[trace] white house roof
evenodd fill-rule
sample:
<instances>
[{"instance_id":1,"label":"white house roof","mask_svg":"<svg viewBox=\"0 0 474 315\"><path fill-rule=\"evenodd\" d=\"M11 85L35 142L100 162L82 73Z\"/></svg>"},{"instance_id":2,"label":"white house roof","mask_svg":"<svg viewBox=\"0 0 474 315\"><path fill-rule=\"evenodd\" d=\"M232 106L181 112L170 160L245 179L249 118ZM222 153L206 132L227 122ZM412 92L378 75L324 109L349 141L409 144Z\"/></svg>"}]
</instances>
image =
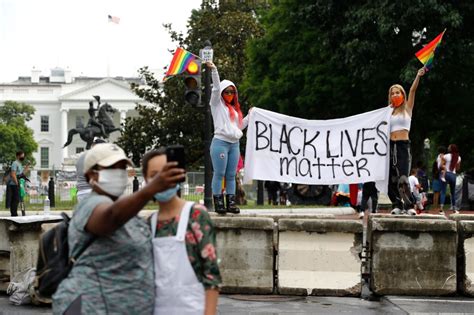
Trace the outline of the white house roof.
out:
<instances>
[{"instance_id":1,"label":"white house roof","mask_svg":"<svg viewBox=\"0 0 474 315\"><path fill-rule=\"evenodd\" d=\"M83 101L89 101L92 99L92 95L99 95L105 101L111 101L118 100L123 101L138 102L142 100L139 97L131 91L129 83L125 81L121 81L111 78L105 78L98 81L87 85L72 91L64 94L59 97L60 101L72 100Z\"/></svg>"}]
</instances>

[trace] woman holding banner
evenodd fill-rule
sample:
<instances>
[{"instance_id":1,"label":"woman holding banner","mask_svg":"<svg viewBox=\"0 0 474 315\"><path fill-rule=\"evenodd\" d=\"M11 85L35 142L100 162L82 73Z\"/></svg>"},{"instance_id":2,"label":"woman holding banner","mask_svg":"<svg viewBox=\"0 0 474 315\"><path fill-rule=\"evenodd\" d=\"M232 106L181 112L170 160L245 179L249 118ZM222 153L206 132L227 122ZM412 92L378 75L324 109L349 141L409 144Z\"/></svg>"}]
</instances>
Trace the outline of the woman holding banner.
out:
<instances>
[{"instance_id":1,"label":"woman holding banner","mask_svg":"<svg viewBox=\"0 0 474 315\"><path fill-rule=\"evenodd\" d=\"M390 165L389 176L388 195L392 203L392 214L399 214L403 213L416 214L410 199L405 197L409 195L408 177L411 161L409 133L414 105L415 95L420 79L425 73L425 67L419 69L410 89L407 99L405 89L401 85L397 84L390 87L388 93L388 103L393 109L390 124ZM406 195L401 192L408 190Z\"/></svg>"},{"instance_id":2,"label":"woman holding banner","mask_svg":"<svg viewBox=\"0 0 474 315\"><path fill-rule=\"evenodd\" d=\"M220 81L219 75L216 66L211 62L206 62L207 66L211 69L213 85L210 103L214 126L214 136L211 145L210 150L213 168L214 172L212 182L212 188L215 211L220 214L225 214L226 212L239 213L240 209L237 207L235 194L236 190L235 181L237 166L240 154L239 141L243 134L242 130L247 127L248 121L248 116L243 118L238 99L238 94L237 89L234 83L228 80ZM221 189L222 181L225 176L226 184L226 200L227 208L224 204L224 198Z\"/></svg>"}]
</instances>

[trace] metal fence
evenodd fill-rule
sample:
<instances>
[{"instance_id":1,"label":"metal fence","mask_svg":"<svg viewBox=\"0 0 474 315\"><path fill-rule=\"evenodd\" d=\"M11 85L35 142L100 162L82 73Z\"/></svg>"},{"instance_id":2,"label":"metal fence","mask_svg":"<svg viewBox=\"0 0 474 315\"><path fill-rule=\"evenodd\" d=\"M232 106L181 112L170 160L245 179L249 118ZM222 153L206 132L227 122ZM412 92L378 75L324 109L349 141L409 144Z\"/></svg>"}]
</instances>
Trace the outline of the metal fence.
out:
<instances>
[{"instance_id":1,"label":"metal fence","mask_svg":"<svg viewBox=\"0 0 474 315\"><path fill-rule=\"evenodd\" d=\"M77 203L77 190L75 181L67 180L54 181L54 203L50 202L58 209L72 209ZM204 172L188 172L186 181L181 186L181 197L190 201L203 202L204 198ZM27 193L23 201L26 209L41 209L48 194L49 183L43 183L38 186L27 186ZM257 193L257 186L255 181L252 185L243 185L247 200L255 200ZM0 209L5 209L5 205L6 185L0 185L0 200L1 202ZM133 193L133 178L131 178L124 194L129 195ZM138 176L139 188L144 185L143 177Z\"/></svg>"}]
</instances>

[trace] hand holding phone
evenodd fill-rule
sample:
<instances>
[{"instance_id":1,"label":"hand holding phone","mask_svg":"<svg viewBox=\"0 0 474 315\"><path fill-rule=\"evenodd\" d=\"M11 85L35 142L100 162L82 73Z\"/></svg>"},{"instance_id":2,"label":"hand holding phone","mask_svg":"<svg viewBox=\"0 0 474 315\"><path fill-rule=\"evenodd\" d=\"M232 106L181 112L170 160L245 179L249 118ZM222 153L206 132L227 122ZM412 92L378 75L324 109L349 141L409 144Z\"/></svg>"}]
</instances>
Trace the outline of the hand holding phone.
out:
<instances>
[{"instance_id":1,"label":"hand holding phone","mask_svg":"<svg viewBox=\"0 0 474 315\"><path fill-rule=\"evenodd\" d=\"M178 162L177 168L181 168L184 169L186 168L185 155L184 146L180 145L173 145L166 148L167 163L173 161Z\"/></svg>"}]
</instances>

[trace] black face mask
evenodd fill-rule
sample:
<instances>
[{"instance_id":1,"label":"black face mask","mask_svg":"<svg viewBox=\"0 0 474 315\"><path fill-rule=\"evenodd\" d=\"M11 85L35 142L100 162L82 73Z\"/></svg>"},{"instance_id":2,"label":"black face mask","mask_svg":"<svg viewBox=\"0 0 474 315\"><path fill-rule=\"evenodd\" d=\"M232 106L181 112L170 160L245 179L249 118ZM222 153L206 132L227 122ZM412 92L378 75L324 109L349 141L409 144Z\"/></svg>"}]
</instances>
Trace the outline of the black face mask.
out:
<instances>
[{"instance_id":1,"label":"black face mask","mask_svg":"<svg viewBox=\"0 0 474 315\"><path fill-rule=\"evenodd\" d=\"M19 159L20 161L24 161L25 159L25 157L20 157Z\"/></svg>"}]
</instances>

